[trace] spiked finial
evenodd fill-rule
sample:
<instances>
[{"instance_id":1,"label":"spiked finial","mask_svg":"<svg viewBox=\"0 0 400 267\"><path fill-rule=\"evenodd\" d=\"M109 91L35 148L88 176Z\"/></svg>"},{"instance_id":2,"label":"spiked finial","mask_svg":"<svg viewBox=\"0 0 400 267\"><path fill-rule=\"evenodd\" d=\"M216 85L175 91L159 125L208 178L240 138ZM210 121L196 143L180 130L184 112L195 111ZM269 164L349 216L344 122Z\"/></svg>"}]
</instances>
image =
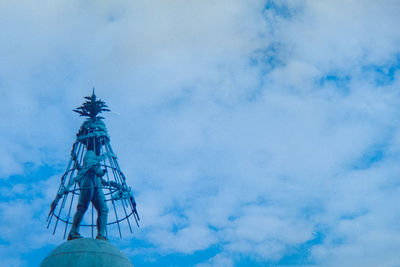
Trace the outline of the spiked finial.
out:
<instances>
[{"instance_id":1,"label":"spiked finial","mask_svg":"<svg viewBox=\"0 0 400 267\"><path fill-rule=\"evenodd\" d=\"M105 102L100 99L97 100L97 98L95 94L95 88L93 88L92 96L88 96L84 97L87 101L82 104L83 105L73 110L73 111L78 113L81 115L79 116L84 116L89 117L93 119L96 118L103 119L103 117L97 115L103 112L110 111L105 103Z\"/></svg>"}]
</instances>

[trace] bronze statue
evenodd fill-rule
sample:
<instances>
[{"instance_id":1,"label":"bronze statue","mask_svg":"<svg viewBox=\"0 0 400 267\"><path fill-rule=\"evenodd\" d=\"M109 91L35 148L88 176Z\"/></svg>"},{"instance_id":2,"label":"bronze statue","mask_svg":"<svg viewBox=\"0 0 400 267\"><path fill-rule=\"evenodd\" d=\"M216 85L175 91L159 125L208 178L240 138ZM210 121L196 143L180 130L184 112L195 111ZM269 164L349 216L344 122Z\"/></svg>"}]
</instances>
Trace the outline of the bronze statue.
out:
<instances>
[{"instance_id":1,"label":"bronze statue","mask_svg":"<svg viewBox=\"0 0 400 267\"><path fill-rule=\"evenodd\" d=\"M102 186L102 176L106 173L106 169L101 169L100 165L100 161L97 154L92 150L87 150L84 160L83 168L79 173L76 179L80 188L80 194L76 212L74 216L72 226L68 236L68 240L82 237L79 233L79 227L85 213L90 203L91 202L97 211L98 215L97 222L97 239L102 239L106 240L106 229L108 210L104 194L101 188Z\"/></svg>"},{"instance_id":2,"label":"bronze statue","mask_svg":"<svg viewBox=\"0 0 400 267\"><path fill-rule=\"evenodd\" d=\"M90 204L96 209L97 213L96 227L97 229L97 239L107 240L107 224L117 224L120 236L121 236L120 223L126 220L132 233L129 218L132 214L138 226L139 217L136 208L136 203L131 189L127 186L125 177L119 167L116 156L111 149L110 140L102 117L97 115L102 112L110 111L102 100L97 99L93 89L92 97L84 97L87 101L81 106L74 110L82 116L88 117L79 130L76 141L73 146L71 153L71 158L66 171L62 177L60 186L55 199L52 203L48 218L48 228L52 218L56 216L56 221L53 233L55 233L57 226L59 220L66 224L64 231L64 239L69 223L71 226L67 239L70 240L83 237L78 233L84 216ZM115 218L113 222L109 223L107 221L109 209L107 205L107 201L112 203ZM79 195L76 212L71 222L70 219L71 205L74 204L74 195ZM69 205L68 214L63 209L69 197ZM60 199L62 199L62 204L56 212L57 205ZM94 223L85 226L92 226L92 237ZM118 214L118 210L123 211L122 216ZM105 195L103 189L107 191ZM93 210L92 212L92 222L93 220ZM73 175L77 172L76 176Z\"/></svg>"}]
</instances>

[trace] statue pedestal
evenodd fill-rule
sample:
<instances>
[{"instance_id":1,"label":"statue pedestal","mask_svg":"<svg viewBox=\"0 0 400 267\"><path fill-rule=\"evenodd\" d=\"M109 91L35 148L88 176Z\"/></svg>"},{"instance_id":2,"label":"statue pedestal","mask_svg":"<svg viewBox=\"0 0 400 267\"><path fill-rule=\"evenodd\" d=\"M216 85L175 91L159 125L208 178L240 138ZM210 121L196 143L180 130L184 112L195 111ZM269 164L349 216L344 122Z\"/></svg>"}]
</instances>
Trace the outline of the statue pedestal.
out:
<instances>
[{"instance_id":1,"label":"statue pedestal","mask_svg":"<svg viewBox=\"0 0 400 267\"><path fill-rule=\"evenodd\" d=\"M109 266L118 267L133 267L133 265L125 255L121 253L119 249L113 245L108 241L86 238L82 238L80 239L75 239L64 243L54 249L41 263L40 267L111 267Z\"/></svg>"}]
</instances>

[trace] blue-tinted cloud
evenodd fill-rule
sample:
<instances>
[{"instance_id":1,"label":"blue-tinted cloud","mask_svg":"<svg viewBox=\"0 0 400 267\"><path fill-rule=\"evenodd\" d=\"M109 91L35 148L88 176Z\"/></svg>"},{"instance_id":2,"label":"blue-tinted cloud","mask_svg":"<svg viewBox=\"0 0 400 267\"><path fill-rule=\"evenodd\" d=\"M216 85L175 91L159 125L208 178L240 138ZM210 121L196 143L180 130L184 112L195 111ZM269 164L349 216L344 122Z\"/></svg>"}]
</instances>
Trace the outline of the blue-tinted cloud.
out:
<instances>
[{"instance_id":1,"label":"blue-tinted cloud","mask_svg":"<svg viewBox=\"0 0 400 267\"><path fill-rule=\"evenodd\" d=\"M39 7L33 2L15 3L7 0L0 3L0 74L1 112L0 213L1 217L0 254L10 266L30 266L33 257L43 258L61 239L45 229L46 213L68 159L70 148L82 120L70 111L81 104L82 96L89 95L92 85L114 112L105 115L112 145L119 158L121 167L135 191L143 225L123 241L111 237L136 263L149 266L167 265L188 266L282 265L357 266L396 265L400 260L398 256L398 208L393 204L399 201L398 167L400 140L397 124L399 100L398 60L400 39L397 1L238 1L154 1L129 3L122 1L92 3L79 1L45 2Z\"/></svg>"}]
</instances>

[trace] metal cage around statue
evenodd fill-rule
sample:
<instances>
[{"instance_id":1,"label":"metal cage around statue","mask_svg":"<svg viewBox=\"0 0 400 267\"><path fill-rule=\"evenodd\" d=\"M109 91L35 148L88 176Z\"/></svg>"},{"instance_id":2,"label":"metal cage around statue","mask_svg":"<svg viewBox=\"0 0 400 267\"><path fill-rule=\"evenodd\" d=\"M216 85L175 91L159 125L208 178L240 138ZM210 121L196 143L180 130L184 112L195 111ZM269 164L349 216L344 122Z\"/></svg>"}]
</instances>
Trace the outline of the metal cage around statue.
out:
<instances>
[{"instance_id":1,"label":"metal cage around statue","mask_svg":"<svg viewBox=\"0 0 400 267\"><path fill-rule=\"evenodd\" d=\"M70 159L66 169L62 176L56 197L51 205L49 214L47 220L47 229L54 223L53 230L54 235L62 223L63 238L65 238L68 230L73 225L73 207L77 206L79 197L84 189L81 184L82 176L91 169L90 165L86 162L91 152L94 156L99 169L100 167L103 172L98 178L100 182L96 186L96 190L101 190L109 210L109 214L106 226L106 235L109 235L108 227L114 226L118 231L119 236L122 237L122 229L127 227L132 234L132 224L139 226L138 221L140 220L136 208L136 204L132 190L126 183L126 179L118 164L117 157L114 153L110 144L110 139L102 117L97 115L102 112L109 110L103 101L97 99L93 89L92 96L84 98L88 100L80 107L74 110L82 116L88 117L82 125L76 136L76 140L73 145L71 151ZM92 238L94 237L95 218L93 202L91 201L89 208L86 213L86 220L81 221L79 227L89 228ZM87 214L91 212L89 220Z\"/></svg>"}]
</instances>

